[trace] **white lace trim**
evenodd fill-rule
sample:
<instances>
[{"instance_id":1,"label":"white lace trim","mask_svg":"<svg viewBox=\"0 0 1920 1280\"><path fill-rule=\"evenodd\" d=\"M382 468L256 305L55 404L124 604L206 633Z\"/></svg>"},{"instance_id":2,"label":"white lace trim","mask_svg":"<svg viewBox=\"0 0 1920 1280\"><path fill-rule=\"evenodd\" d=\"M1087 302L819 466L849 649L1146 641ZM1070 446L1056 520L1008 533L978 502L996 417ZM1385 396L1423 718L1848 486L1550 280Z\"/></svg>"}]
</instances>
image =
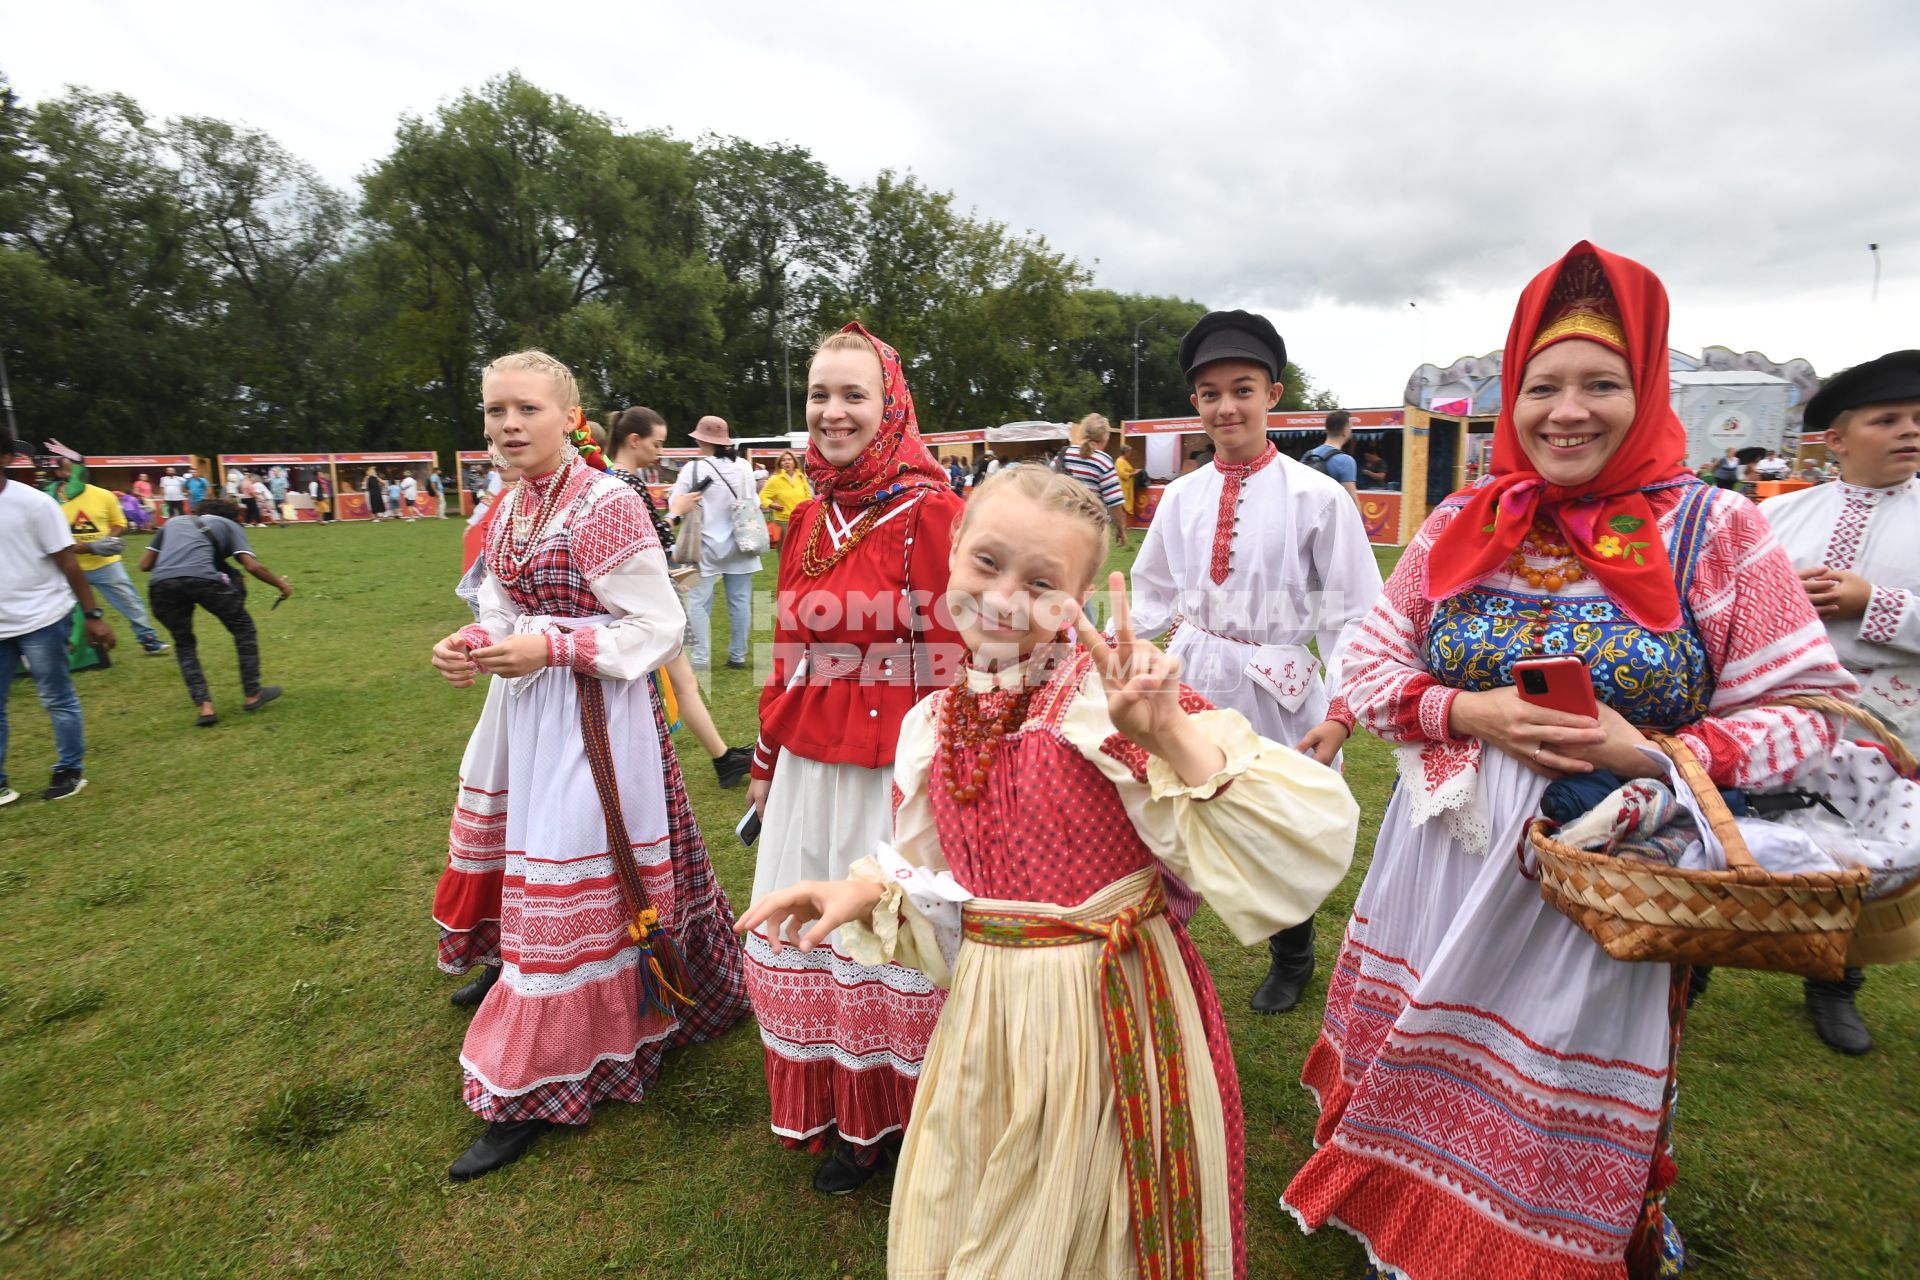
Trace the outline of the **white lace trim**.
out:
<instances>
[{"instance_id":1,"label":"white lace trim","mask_svg":"<svg viewBox=\"0 0 1920 1280\"><path fill-rule=\"evenodd\" d=\"M1396 766L1400 782L1409 792L1409 825L1419 827L1437 816L1445 821L1454 840L1473 855L1484 855L1490 842L1491 826L1481 793L1481 768L1479 763L1463 764L1455 774L1432 786L1427 783L1423 760L1426 746L1407 744L1395 748Z\"/></svg>"},{"instance_id":2,"label":"white lace trim","mask_svg":"<svg viewBox=\"0 0 1920 1280\"><path fill-rule=\"evenodd\" d=\"M761 1037L764 1046L779 1056L790 1061L805 1063L831 1060L846 1070L861 1071L882 1066L889 1067L907 1077L917 1079L921 1071L922 1061L905 1058L885 1048L865 1053L857 1053L831 1043L802 1043L786 1040L773 1034L762 1026Z\"/></svg>"}]
</instances>

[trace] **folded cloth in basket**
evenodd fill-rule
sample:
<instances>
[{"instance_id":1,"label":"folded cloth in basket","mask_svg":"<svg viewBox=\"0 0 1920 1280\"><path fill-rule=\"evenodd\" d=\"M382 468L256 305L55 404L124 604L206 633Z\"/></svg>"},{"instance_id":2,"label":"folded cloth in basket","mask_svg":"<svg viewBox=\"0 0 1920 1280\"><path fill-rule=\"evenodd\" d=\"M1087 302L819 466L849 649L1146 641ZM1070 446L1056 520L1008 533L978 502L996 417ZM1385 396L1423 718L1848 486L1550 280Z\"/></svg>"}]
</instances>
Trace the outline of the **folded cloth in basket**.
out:
<instances>
[{"instance_id":1,"label":"folded cloth in basket","mask_svg":"<svg viewBox=\"0 0 1920 1280\"><path fill-rule=\"evenodd\" d=\"M1842 741L1799 783L1826 796L1827 806L1777 815L1776 821L1805 834L1816 845L1843 866L1865 866L1873 873L1867 897L1874 900L1896 892L1920 878L1920 783L1901 776L1884 752L1876 746Z\"/></svg>"},{"instance_id":2,"label":"folded cloth in basket","mask_svg":"<svg viewBox=\"0 0 1920 1280\"><path fill-rule=\"evenodd\" d=\"M1637 779L1617 788L1587 813L1561 829L1557 838L1578 848L1664 863L1669 866L1694 865L1700 862L1701 841L1696 823L1665 783L1649 779Z\"/></svg>"},{"instance_id":3,"label":"folded cloth in basket","mask_svg":"<svg viewBox=\"0 0 1920 1280\"><path fill-rule=\"evenodd\" d=\"M1598 806L1623 784L1622 778L1611 770L1597 769L1591 773L1567 775L1549 784L1540 803L1541 815L1562 826L1572 823ZM1720 795L1734 818L1749 816L1747 793L1741 790L1721 788Z\"/></svg>"}]
</instances>

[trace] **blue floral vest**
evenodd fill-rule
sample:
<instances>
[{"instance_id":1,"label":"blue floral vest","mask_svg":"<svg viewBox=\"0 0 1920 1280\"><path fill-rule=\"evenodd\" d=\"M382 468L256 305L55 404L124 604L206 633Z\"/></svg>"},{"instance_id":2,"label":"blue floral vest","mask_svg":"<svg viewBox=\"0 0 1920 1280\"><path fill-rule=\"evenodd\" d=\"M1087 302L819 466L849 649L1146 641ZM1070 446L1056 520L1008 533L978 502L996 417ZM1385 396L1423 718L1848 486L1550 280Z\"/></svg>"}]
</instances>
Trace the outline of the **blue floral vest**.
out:
<instances>
[{"instance_id":1,"label":"blue floral vest","mask_svg":"<svg viewBox=\"0 0 1920 1280\"><path fill-rule=\"evenodd\" d=\"M1474 587L1436 605L1424 647L1428 671L1447 686L1472 692L1513 685L1513 662L1529 656L1576 655L1590 668L1596 697L1636 726L1673 729L1704 718L1714 689L1713 672L1687 599L1704 538L1713 487L1684 479L1669 550L1682 603L1682 626L1671 632L1655 632L1641 625L1605 596L1572 599Z\"/></svg>"}]
</instances>

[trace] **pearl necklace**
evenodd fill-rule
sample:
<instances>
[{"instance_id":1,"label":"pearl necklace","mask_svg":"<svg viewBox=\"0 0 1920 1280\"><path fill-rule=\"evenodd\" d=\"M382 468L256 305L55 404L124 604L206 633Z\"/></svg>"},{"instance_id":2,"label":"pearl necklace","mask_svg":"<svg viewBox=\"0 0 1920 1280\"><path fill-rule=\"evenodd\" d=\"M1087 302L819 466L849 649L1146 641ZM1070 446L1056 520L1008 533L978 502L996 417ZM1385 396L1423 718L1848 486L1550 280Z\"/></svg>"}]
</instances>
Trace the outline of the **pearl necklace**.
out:
<instances>
[{"instance_id":1,"label":"pearl necklace","mask_svg":"<svg viewBox=\"0 0 1920 1280\"><path fill-rule=\"evenodd\" d=\"M509 524L505 546L507 558L516 569L524 569L533 557L559 505L560 496L568 486L564 470L555 473L547 491L541 498L538 506L532 513L526 510L526 491L532 482L524 481L515 487L512 506L508 512Z\"/></svg>"}]
</instances>

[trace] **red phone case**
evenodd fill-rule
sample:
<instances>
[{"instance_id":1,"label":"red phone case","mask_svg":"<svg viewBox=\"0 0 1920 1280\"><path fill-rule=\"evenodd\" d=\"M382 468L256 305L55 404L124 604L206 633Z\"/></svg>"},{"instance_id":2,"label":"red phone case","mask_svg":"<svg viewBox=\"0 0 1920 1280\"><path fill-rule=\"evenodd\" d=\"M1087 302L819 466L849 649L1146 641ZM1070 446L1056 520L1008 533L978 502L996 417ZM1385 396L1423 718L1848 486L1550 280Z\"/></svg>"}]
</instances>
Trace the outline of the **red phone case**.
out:
<instances>
[{"instance_id":1,"label":"red phone case","mask_svg":"<svg viewBox=\"0 0 1920 1280\"><path fill-rule=\"evenodd\" d=\"M1574 715L1598 718L1598 706L1594 696L1590 674L1585 664L1574 656L1522 659L1514 664L1513 673L1520 698L1532 704ZM1529 679L1529 675L1538 675L1539 681Z\"/></svg>"}]
</instances>

